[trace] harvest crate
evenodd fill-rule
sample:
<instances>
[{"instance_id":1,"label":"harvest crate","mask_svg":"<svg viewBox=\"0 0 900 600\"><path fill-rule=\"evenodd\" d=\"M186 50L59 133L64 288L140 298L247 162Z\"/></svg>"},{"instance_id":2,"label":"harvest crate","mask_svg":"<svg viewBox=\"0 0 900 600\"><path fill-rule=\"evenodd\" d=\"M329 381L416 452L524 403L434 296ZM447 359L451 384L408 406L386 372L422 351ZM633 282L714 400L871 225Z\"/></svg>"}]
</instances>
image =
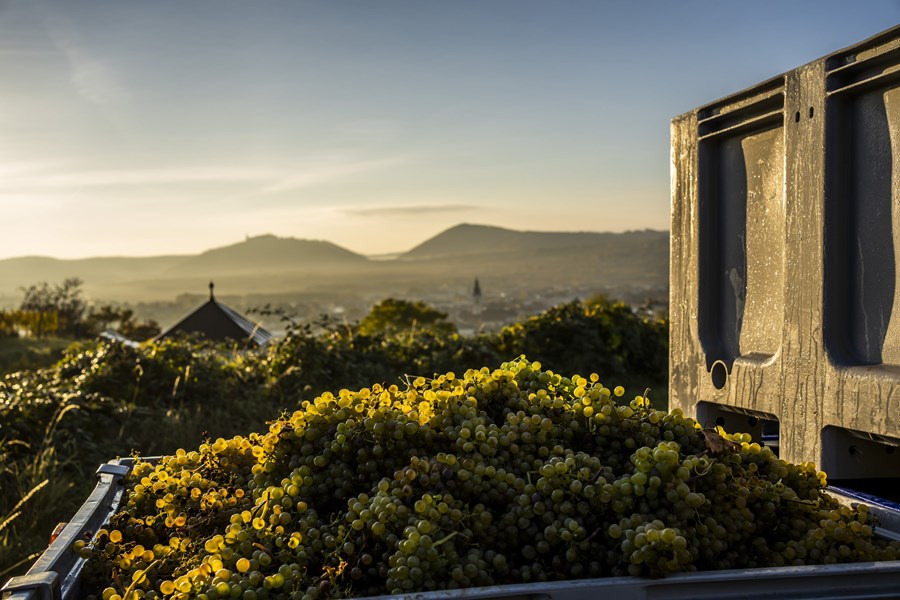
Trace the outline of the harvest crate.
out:
<instances>
[{"instance_id":1,"label":"harvest crate","mask_svg":"<svg viewBox=\"0 0 900 600\"><path fill-rule=\"evenodd\" d=\"M489 600L536 598L551 600L586 600L602 596L625 600L643 600L652 598L681 599L724 599L776 597L817 598L827 592L829 598L851 599L896 597L900 561L874 563L749 569L677 574L658 579L624 577L498 586L460 590L409 594L403 597L419 600L450 600L466 598ZM98 472L99 482L89 498L59 536L25 576L12 578L2 589L2 600L77 600L81 597L80 578L84 562L70 549L73 543L97 531L105 521L117 511L123 497L125 475L133 464L132 459L122 459L101 466ZM870 504L870 511L882 524L875 530L877 535L900 540L900 506L873 498L832 491L846 504L861 501Z\"/></svg>"},{"instance_id":2,"label":"harvest crate","mask_svg":"<svg viewBox=\"0 0 900 600\"><path fill-rule=\"evenodd\" d=\"M672 120L672 164L670 384L671 404L707 423L760 436L777 430L781 456L792 462L814 461L835 480L900 477L900 399L900 26Z\"/></svg>"}]
</instances>

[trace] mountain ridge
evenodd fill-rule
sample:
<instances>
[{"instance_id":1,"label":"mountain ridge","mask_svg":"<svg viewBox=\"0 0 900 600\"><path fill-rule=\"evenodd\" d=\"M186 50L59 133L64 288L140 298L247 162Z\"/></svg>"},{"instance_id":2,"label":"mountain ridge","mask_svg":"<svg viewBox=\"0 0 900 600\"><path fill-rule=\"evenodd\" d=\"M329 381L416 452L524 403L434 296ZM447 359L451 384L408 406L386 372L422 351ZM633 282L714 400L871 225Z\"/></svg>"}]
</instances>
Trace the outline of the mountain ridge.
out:
<instances>
[{"instance_id":1,"label":"mountain ridge","mask_svg":"<svg viewBox=\"0 0 900 600\"><path fill-rule=\"evenodd\" d=\"M368 260L365 256L361 255L328 241L303 239L290 237L282 238L269 234L250 237L241 242L210 249L188 258L168 271L168 275L193 275L219 271L225 268L232 273L258 272L262 264L268 271L275 272L296 269L298 262L315 262L317 266L331 266L336 263L359 264Z\"/></svg>"},{"instance_id":2,"label":"mountain ridge","mask_svg":"<svg viewBox=\"0 0 900 600\"><path fill-rule=\"evenodd\" d=\"M332 246L350 255L370 259L383 260L407 255L440 239L458 231L474 230L494 232L504 234L547 236L615 236L648 234L653 235L669 235L669 231L652 229L628 230L620 232L570 231L519 230L490 225L470 223L460 223L446 229L418 244L409 250L369 255L355 252L328 240L288 237L279 237L272 234L264 234L248 237L244 240L223 246L214 247L194 254L124 255L97 255L74 258L64 258L38 254L33 254L0 258L0 264L25 261L44 261L70 264L105 261L186 260L240 247L262 240L272 240L321 244Z\"/></svg>"},{"instance_id":3,"label":"mountain ridge","mask_svg":"<svg viewBox=\"0 0 900 600\"><path fill-rule=\"evenodd\" d=\"M366 257L331 242L264 235L190 255L175 254L150 257L95 257L74 260L31 256L0 259L0 301L14 307L23 287L44 281L57 282L69 277L82 278L87 297L109 301L158 301L205 288L210 279L236 294L312 292L316 291L381 294L421 293L440 293L471 277L500 277L513 287L572 286L574 268L580 281L641 287L667 286L669 232L649 230L618 233L521 231L489 225L462 223L445 230L408 250L388 257Z\"/></svg>"},{"instance_id":4,"label":"mountain ridge","mask_svg":"<svg viewBox=\"0 0 900 600\"><path fill-rule=\"evenodd\" d=\"M653 239L668 238L669 232L654 230L644 230L620 232L554 231L514 230L496 226L462 223L445 230L400 255L399 258L406 260L438 258L442 257L490 253L523 251L530 252L606 244L627 238L640 239Z\"/></svg>"}]
</instances>

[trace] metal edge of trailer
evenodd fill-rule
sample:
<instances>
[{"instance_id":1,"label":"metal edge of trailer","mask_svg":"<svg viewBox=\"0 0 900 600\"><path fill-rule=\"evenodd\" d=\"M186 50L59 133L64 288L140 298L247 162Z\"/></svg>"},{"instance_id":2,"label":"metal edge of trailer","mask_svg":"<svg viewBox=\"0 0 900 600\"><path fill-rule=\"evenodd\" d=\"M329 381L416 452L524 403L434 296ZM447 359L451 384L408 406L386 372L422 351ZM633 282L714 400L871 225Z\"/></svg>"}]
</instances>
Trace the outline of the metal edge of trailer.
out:
<instances>
[{"instance_id":1,"label":"metal edge of trailer","mask_svg":"<svg viewBox=\"0 0 900 600\"><path fill-rule=\"evenodd\" d=\"M884 538L895 541L900 541L900 504L869 494L846 488L834 486L830 486L827 491L841 503L851 506L862 503L869 506L871 514L876 518L880 525L879 534ZM897 586L900 587L900 581Z\"/></svg>"},{"instance_id":2,"label":"metal edge of trailer","mask_svg":"<svg viewBox=\"0 0 900 600\"><path fill-rule=\"evenodd\" d=\"M409 600L587 600L603 596L623 600L650 600L655 599L678 600L722 600L781 598L854 599L897 598L900 593L900 561L864 563L794 567L783 567L686 573L677 574L658 579L643 579L628 577L519 584L366 598L361 600L386 600L391 597Z\"/></svg>"},{"instance_id":3,"label":"metal edge of trailer","mask_svg":"<svg viewBox=\"0 0 900 600\"><path fill-rule=\"evenodd\" d=\"M550 582L540 582L374 597L367 599L403 598L407 600L449 600L454 599L493 600L583 600L603 594L624 600L676 599L805 598L861 599L894 598L900 596L900 561L875 562L681 573L658 579L623 577ZM99 481L92 493L63 531L25 575L10 579L2 590L3 600L77 600L80 592L80 578L86 561L71 550L72 544L99 529L118 509L124 497L124 478L134 464L133 459L120 459L100 466L97 472ZM829 488L828 492L844 504L866 503L879 521L875 534L887 539L900 540L900 505L878 498L839 488Z\"/></svg>"}]
</instances>

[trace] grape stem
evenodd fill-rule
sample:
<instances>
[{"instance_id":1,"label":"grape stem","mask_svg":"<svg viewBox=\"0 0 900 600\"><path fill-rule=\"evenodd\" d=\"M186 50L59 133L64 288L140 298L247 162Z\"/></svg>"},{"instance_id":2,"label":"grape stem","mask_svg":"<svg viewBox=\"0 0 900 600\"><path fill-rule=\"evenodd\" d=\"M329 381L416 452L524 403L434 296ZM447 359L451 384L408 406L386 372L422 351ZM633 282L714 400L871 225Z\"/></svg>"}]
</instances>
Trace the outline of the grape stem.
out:
<instances>
[{"instance_id":1,"label":"grape stem","mask_svg":"<svg viewBox=\"0 0 900 600\"><path fill-rule=\"evenodd\" d=\"M439 546L454 537L460 533L458 531L454 531L439 540L432 545L433 548Z\"/></svg>"},{"instance_id":2,"label":"grape stem","mask_svg":"<svg viewBox=\"0 0 900 600\"><path fill-rule=\"evenodd\" d=\"M787 502L792 502L805 505L807 506L811 506L815 507L819 505L818 501L807 500L803 500L798 498L781 498Z\"/></svg>"},{"instance_id":3,"label":"grape stem","mask_svg":"<svg viewBox=\"0 0 900 600\"><path fill-rule=\"evenodd\" d=\"M143 572L141 576L134 578L128 587L124 592L122 596L123 600L127 600L137 584L144 579L149 579L148 572L163 560L162 557L153 561Z\"/></svg>"}]
</instances>

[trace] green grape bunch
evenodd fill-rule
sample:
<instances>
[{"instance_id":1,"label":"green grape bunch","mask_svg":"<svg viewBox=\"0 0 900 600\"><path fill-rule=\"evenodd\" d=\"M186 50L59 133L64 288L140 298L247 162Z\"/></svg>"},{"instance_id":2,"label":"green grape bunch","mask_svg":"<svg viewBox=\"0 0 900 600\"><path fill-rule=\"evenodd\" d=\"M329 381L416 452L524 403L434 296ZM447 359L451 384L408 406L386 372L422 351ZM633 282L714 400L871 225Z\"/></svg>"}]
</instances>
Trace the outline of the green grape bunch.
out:
<instances>
[{"instance_id":1,"label":"green grape bunch","mask_svg":"<svg viewBox=\"0 0 900 600\"><path fill-rule=\"evenodd\" d=\"M623 403L624 389L604 387L597 375L564 377L522 357L495 368L406 379L404 386L376 384L360 390L325 394L270 423L269 431L207 442L152 463L138 461L127 478L127 494L117 514L89 541L72 549L88 559L82 588L88 600L259 600L357 597L516 583L614 576L661 577L674 572L897 559L900 544L876 538L867 506L845 507L825 492L826 477L811 464L790 465L745 434L704 429L677 409L667 412L654 409L643 395Z\"/></svg>"}]
</instances>

